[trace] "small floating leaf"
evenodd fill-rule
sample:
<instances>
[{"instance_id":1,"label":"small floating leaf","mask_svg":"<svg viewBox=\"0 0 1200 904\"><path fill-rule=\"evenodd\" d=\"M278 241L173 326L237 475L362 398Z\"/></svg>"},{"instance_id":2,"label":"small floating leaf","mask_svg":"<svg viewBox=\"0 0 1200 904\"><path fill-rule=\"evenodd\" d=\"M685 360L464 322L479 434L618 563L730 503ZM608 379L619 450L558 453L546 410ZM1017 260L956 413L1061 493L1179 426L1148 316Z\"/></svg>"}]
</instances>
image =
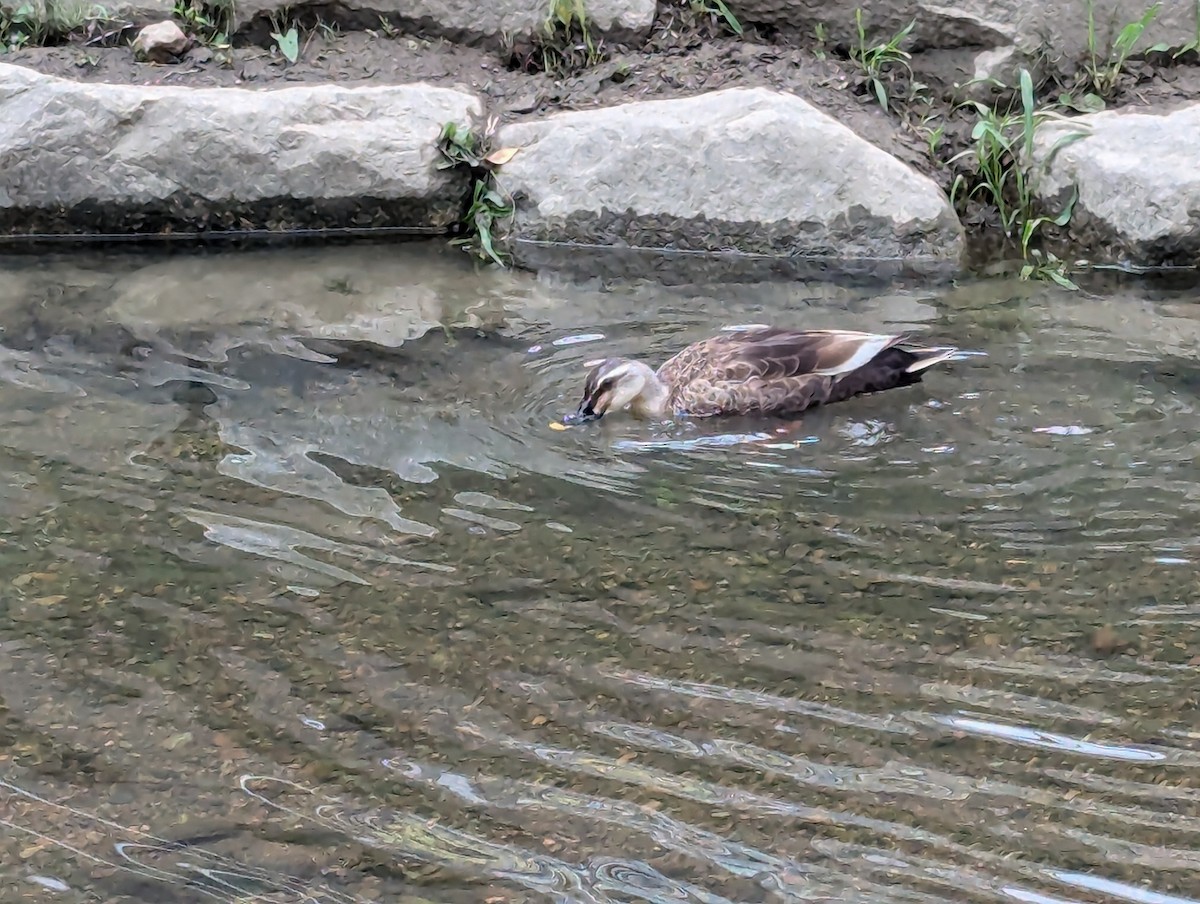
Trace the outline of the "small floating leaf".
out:
<instances>
[{"instance_id":1,"label":"small floating leaf","mask_svg":"<svg viewBox=\"0 0 1200 904\"><path fill-rule=\"evenodd\" d=\"M558 431L564 431L568 429L566 425L565 425L560 422L550 422L548 426L551 430Z\"/></svg>"}]
</instances>

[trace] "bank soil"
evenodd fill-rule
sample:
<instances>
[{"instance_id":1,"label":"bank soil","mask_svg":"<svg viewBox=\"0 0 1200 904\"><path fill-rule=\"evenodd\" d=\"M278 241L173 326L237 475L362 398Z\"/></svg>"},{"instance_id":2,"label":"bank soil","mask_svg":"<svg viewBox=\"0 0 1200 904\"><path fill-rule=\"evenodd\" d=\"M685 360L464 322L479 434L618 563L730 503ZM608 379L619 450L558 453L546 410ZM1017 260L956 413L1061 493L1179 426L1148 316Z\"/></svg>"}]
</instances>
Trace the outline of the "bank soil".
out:
<instances>
[{"instance_id":1,"label":"bank soil","mask_svg":"<svg viewBox=\"0 0 1200 904\"><path fill-rule=\"evenodd\" d=\"M281 56L263 23L253 24L234 37L232 48L218 49L198 43L175 63L159 64L137 61L126 42L135 32L126 33L116 46L78 41L57 46L20 49L2 56L3 61L82 82L203 87L269 88L295 84L389 85L419 82L465 89L477 94L498 124L542 117L557 111L607 107L646 99L682 97L735 86L774 88L801 96L861 136L931 178L949 193L958 170L946 162L970 143L975 112L962 106L965 85L974 76L975 50L931 49L914 53L912 78L896 69L887 79L889 111L882 109L846 46L778 34L767 28L747 27L743 35L733 35L710 17L661 5L652 33L637 47L600 43L603 59L594 65L564 73L537 71L538 55L528 47L479 47L387 29L340 30L335 20L301 22L300 53L294 64ZM1161 54L1129 62L1110 108L1131 105L1168 109L1200 99L1200 66ZM983 203L958 204L976 256L994 257L1001 250L993 211ZM1051 82L1039 86L1039 99L1054 99L1062 87ZM909 99L914 80L920 84L919 99Z\"/></svg>"}]
</instances>

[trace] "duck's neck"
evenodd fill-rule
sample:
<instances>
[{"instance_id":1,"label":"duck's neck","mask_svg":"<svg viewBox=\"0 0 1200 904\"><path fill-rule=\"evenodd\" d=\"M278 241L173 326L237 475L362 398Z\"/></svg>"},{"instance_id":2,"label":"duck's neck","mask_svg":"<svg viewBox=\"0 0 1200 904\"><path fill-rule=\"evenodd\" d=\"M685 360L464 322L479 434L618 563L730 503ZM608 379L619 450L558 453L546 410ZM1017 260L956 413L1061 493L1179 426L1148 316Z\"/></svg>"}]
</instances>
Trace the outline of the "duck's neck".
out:
<instances>
[{"instance_id":1,"label":"duck's neck","mask_svg":"<svg viewBox=\"0 0 1200 904\"><path fill-rule=\"evenodd\" d=\"M637 416L651 418L662 417L668 413L669 397L669 389L652 370L646 377L645 385L642 391L629 406L632 413Z\"/></svg>"}]
</instances>

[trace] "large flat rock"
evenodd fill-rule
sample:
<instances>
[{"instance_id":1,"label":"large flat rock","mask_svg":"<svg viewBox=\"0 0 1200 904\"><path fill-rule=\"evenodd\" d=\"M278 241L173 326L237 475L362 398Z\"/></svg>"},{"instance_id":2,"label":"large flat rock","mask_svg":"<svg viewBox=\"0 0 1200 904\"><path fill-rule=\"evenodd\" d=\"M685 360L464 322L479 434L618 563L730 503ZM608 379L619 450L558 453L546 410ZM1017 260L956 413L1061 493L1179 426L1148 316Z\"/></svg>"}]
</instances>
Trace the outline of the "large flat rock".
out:
<instances>
[{"instance_id":1,"label":"large flat rock","mask_svg":"<svg viewBox=\"0 0 1200 904\"><path fill-rule=\"evenodd\" d=\"M550 5L549 0L414 0L341 0L336 4L339 18L359 19L366 27L377 27L381 17L406 26L414 33L443 37L453 40L496 44L508 39L527 37L542 28L548 17ZM644 36L653 25L657 5L655 0L587 0L585 11L594 33L617 40L631 39ZM283 14L297 14L310 7L319 13L330 8L329 0L239 0L235 8L240 26L258 17Z\"/></svg>"},{"instance_id":2,"label":"large flat rock","mask_svg":"<svg viewBox=\"0 0 1200 904\"><path fill-rule=\"evenodd\" d=\"M916 22L908 46L935 50L974 48L992 52L1011 49L1027 65L1042 66L1046 63L1069 74L1089 55L1089 6L1094 10L1095 42L1102 57L1124 25L1140 19L1153 0L959 0L953 3L940 0L741 0L730 6L745 23L761 23L811 36L819 23L832 40L853 45L857 40L854 11L861 6L871 45L884 41L915 18ZM1165 0L1134 49L1141 51L1161 42L1177 48L1195 36L1197 10L1191 0ZM1012 79L1016 65L1011 65L996 74Z\"/></svg>"},{"instance_id":3,"label":"large flat rock","mask_svg":"<svg viewBox=\"0 0 1200 904\"><path fill-rule=\"evenodd\" d=\"M1200 103L1168 113L1140 112L1108 112L1080 117L1069 122L1048 124L1040 129L1035 149L1035 165L1043 172L1036 186L1040 198L1051 210L1061 209L1075 189L1079 192L1070 227L1073 237L1094 256L1123 258L1136 265L1194 264L1200 248ZM1086 136L1049 153L1062 136L1073 131L1086 131Z\"/></svg>"},{"instance_id":4,"label":"large flat rock","mask_svg":"<svg viewBox=\"0 0 1200 904\"><path fill-rule=\"evenodd\" d=\"M499 145L521 149L502 169L499 182L518 202L508 238L519 261L522 242L561 242L705 251L730 249L751 253L861 259L907 258L957 262L963 249L963 230L947 198L937 185L800 98L770 90L735 88L684 99L639 102L605 109L557 114L544 120L506 126L498 136Z\"/></svg>"},{"instance_id":5,"label":"large flat rock","mask_svg":"<svg viewBox=\"0 0 1200 904\"><path fill-rule=\"evenodd\" d=\"M852 42L857 39L855 11L861 7L865 26L872 44L885 40L913 20L918 20L909 41L925 47L948 48L967 46L993 46L1013 39L1012 25L1021 10L1035 5L1024 0L961 0L955 3L939 3L928 0L776 0L742 0L730 7L744 23L765 24L811 36L818 24L833 41Z\"/></svg>"},{"instance_id":6,"label":"large flat rock","mask_svg":"<svg viewBox=\"0 0 1200 904\"><path fill-rule=\"evenodd\" d=\"M467 185L463 175L437 169L436 139L444 121L465 121L481 112L478 98L460 91L425 85L351 88L329 85L260 90L126 86L75 82L0 63L0 211L0 229L126 232L170 227L399 225L440 228L457 220Z\"/></svg>"}]
</instances>

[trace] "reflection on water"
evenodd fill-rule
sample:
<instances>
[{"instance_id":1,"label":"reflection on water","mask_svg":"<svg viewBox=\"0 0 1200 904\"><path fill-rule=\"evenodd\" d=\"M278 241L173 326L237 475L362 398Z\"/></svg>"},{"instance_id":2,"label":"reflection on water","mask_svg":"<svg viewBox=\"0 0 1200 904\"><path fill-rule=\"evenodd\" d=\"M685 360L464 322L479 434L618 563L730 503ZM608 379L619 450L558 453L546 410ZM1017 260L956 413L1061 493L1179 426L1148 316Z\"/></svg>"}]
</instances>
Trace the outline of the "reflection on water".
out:
<instances>
[{"instance_id":1,"label":"reflection on water","mask_svg":"<svg viewBox=\"0 0 1200 904\"><path fill-rule=\"evenodd\" d=\"M1116 289L1096 297L998 281L952 286L791 281L598 279L478 272L439 248L408 246L141 258L4 260L0 293L0 900L80 901L561 901L1200 902L1199 583L1200 312L1185 290ZM586 361L614 353L657 359L724 326L759 322L911 331L973 352L914 387L813 412L800 422L638 423L616 418L562 433L548 427L575 404Z\"/></svg>"}]
</instances>

